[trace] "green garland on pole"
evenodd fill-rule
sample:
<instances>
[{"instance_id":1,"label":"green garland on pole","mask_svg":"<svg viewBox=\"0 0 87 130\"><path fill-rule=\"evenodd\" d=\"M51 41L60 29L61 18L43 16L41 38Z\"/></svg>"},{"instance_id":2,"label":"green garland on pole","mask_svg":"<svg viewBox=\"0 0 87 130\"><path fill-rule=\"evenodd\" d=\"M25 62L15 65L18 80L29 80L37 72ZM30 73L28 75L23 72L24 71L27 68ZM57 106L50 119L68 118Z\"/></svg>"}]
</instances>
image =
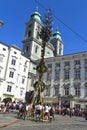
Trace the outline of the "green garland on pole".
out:
<instances>
[{"instance_id":1,"label":"green garland on pole","mask_svg":"<svg viewBox=\"0 0 87 130\"><path fill-rule=\"evenodd\" d=\"M43 22L43 27L42 27L39 35L42 40L42 46L41 55L41 59L38 66L36 68L37 72L38 70L39 76L38 80L34 85L34 89L36 93L37 91L37 96L35 100L37 101L35 101L38 105L38 103L42 103L41 93L44 91L45 87L45 83L43 81L43 75L46 71L47 72L48 69L46 65L45 64L44 58L45 54L45 48L47 44L50 39L50 38L52 35L51 31L52 25L52 16L51 11L49 8L48 13L46 16L45 14L45 18Z\"/></svg>"}]
</instances>

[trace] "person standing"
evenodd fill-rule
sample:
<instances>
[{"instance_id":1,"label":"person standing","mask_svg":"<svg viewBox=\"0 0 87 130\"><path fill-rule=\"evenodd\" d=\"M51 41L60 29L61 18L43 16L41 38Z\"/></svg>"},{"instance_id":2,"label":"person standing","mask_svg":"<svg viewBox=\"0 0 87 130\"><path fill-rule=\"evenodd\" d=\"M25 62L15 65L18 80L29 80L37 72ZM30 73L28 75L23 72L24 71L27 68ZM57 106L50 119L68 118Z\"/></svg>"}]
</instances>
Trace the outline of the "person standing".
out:
<instances>
[{"instance_id":1,"label":"person standing","mask_svg":"<svg viewBox=\"0 0 87 130\"><path fill-rule=\"evenodd\" d=\"M87 110L86 108L85 115L85 120L87 120Z\"/></svg>"}]
</instances>

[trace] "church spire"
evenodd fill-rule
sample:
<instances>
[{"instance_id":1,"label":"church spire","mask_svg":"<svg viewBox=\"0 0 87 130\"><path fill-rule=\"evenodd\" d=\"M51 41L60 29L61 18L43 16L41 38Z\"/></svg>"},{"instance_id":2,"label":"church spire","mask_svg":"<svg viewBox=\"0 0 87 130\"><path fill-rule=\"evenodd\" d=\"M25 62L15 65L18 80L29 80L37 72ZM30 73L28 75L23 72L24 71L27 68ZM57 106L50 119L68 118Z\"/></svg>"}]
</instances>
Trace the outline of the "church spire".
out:
<instances>
[{"instance_id":1,"label":"church spire","mask_svg":"<svg viewBox=\"0 0 87 130\"><path fill-rule=\"evenodd\" d=\"M38 12L38 6L36 6L36 12Z\"/></svg>"},{"instance_id":2,"label":"church spire","mask_svg":"<svg viewBox=\"0 0 87 130\"><path fill-rule=\"evenodd\" d=\"M36 11L32 13L31 18L37 19L37 20L41 21L40 17L41 17L40 13L38 11L38 5L36 8Z\"/></svg>"},{"instance_id":3,"label":"church spire","mask_svg":"<svg viewBox=\"0 0 87 130\"><path fill-rule=\"evenodd\" d=\"M55 33L53 34L53 38L59 39L62 40L61 38L61 34L58 30L58 28L57 26Z\"/></svg>"}]
</instances>

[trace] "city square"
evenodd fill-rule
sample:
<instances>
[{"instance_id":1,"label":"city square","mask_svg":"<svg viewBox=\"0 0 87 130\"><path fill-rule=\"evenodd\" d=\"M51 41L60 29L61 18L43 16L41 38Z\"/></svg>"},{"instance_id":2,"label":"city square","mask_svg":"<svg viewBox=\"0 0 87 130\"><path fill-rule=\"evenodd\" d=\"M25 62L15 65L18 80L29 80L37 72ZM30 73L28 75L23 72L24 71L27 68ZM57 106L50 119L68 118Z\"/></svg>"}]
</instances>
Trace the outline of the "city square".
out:
<instances>
[{"instance_id":1,"label":"city square","mask_svg":"<svg viewBox=\"0 0 87 130\"><path fill-rule=\"evenodd\" d=\"M87 121L82 117L70 117L66 115L67 116L57 115L56 113L55 118L55 120L50 123L51 122L36 122L35 120L31 120L31 118L27 120L28 119L24 120L20 119L16 119L15 115L16 117L16 115L12 113L7 114L9 113L5 114L7 115L0 114L0 128L2 128L4 130L13 130L11 129L16 130L20 129L23 130L32 130L30 129L37 130L54 130L52 129L59 130L87 130ZM6 125L3 125L4 124Z\"/></svg>"},{"instance_id":2,"label":"city square","mask_svg":"<svg viewBox=\"0 0 87 130\"><path fill-rule=\"evenodd\" d=\"M0 128L4 130L15 130L19 129L24 130L54 130L87 130L87 46L83 43L87 43L86 36L86 30L87 19L85 13L87 9L85 5L87 4L85 0L80 2L72 0L67 2L52 1L48 2L46 0L42 1L37 0L15 1L8 0L9 2L5 0L1 1L0 22ZM63 20L59 19L59 15L64 18ZM76 36L72 37L71 32ZM50 8L46 8L49 4ZM82 12L80 7L83 7ZM68 31L64 28L65 26L68 30ZM25 37L19 37L23 35ZM20 43L18 39L20 39ZM70 31L71 33L67 32Z\"/></svg>"}]
</instances>

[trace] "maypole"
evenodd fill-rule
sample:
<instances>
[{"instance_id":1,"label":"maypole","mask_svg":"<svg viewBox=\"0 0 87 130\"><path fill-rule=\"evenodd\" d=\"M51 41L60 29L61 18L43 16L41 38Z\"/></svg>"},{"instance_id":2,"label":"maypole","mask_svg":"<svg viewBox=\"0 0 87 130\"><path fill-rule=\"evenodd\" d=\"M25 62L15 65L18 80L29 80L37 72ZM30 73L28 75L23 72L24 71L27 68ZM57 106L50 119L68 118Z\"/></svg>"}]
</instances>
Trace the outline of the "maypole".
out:
<instances>
[{"instance_id":1,"label":"maypole","mask_svg":"<svg viewBox=\"0 0 87 130\"><path fill-rule=\"evenodd\" d=\"M47 72L48 69L46 65L45 64L44 58L45 54L45 48L49 41L51 36L52 36L52 31L51 33L52 25L52 16L51 11L49 8L47 15L45 15L45 18L43 22L43 27L42 27L40 32L39 35L42 40L42 45L41 54L41 58L39 64L36 68L37 72L39 73L39 77L37 82L34 84L34 88L36 95L35 99L35 103L38 103L36 104L41 103L42 103L41 93L44 91L45 87L45 83L43 81L43 75L46 71Z\"/></svg>"}]
</instances>

